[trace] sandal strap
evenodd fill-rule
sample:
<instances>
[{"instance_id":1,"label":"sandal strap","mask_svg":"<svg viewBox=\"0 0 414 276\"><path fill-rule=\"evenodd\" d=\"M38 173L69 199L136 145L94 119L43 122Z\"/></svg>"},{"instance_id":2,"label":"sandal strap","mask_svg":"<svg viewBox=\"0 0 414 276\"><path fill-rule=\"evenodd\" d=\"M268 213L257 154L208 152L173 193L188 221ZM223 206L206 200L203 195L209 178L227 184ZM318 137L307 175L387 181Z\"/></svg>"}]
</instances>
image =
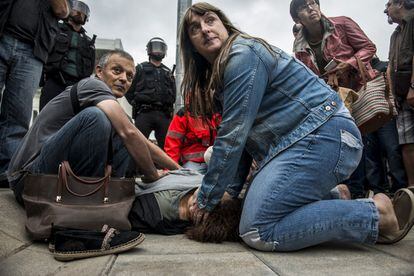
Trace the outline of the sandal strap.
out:
<instances>
[{"instance_id":1,"label":"sandal strap","mask_svg":"<svg viewBox=\"0 0 414 276\"><path fill-rule=\"evenodd\" d=\"M105 224L105 226L104 224L101 230L102 233L106 233L110 228L109 225Z\"/></svg>"},{"instance_id":2,"label":"sandal strap","mask_svg":"<svg viewBox=\"0 0 414 276\"><path fill-rule=\"evenodd\" d=\"M101 248L102 251L110 249L110 243L112 239L115 235L117 231L116 229L112 228L110 228L106 233L105 237L104 237Z\"/></svg>"}]
</instances>

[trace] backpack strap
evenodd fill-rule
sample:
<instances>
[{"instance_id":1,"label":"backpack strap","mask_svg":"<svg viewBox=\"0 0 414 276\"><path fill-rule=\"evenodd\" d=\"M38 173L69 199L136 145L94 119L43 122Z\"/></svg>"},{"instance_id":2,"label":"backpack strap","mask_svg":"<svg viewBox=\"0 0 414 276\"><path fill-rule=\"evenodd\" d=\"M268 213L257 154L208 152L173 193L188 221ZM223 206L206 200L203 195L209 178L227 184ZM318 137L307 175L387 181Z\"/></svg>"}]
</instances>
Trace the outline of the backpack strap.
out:
<instances>
[{"instance_id":1,"label":"backpack strap","mask_svg":"<svg viewBox=\"0 0 414 276\"><path fill-rule=\"evenodd\" d=\"M75 114L75 115L79 113L81 110L80 104L79 101L77 94L78 90L78 84L79 82L76 83L72 85L70 92L70 95L72 107ZM112 164L113 160L113 154L112 137L112 133L111 136L109 140L108 151L107 164Z\"/></svg>"},{"instance_id":2,"label":"backpack strap","mask_svg":"<svg viewBox=\"0 0 414 276\"><path fill-rule=\"evenodd\" d=\"M78 89L78 82L72 85L70 92L70 96L73 110L76 116L81 110L78 97L77 95Z\"/></svg>"}]
</instances>

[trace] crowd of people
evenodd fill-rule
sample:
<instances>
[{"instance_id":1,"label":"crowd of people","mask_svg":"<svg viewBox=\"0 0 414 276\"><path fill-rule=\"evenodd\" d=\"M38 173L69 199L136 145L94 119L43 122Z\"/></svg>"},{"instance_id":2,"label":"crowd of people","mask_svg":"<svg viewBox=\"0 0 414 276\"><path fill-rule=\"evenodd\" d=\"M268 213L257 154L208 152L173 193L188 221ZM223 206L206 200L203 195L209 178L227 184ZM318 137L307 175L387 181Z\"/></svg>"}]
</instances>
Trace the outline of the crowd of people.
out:
<instances>
[{"instance_id":1,"label":"crowd of people","mask_svg":"<svg viewBox=\"0 0 414 276\"><path fill-rule=\"evenodd\" d=\"M382 62L376 56L376 46L353 19L345 16L329 17L323 13L319 0L291 0L290 11L294 24L293 56L259 38L250 35L237 28L219 8L203 2L194 4L185 12L180 26L179 37L184 73L181 89L185 105L173 116L173 106L176 96L174 72L161 63L168 49L163 38L155 37L146 44L149 61L136 65L132 56L125 51L115 50L104 54L94 68L94 38L87 36L83 27L90 15L89 7L80 0L5 0L0 13L0 86L3 90L0 111L0 180L3 188L10 186L21 205L26 174L56 174L60 163L67 159L76 175L95 177L102 176L110 154L115 177L139 177L135 200L129 216L133 231L168 234L186 233L189 238L205 242L237 241L239 238L249 246L261 251L292 251L330 241L373 244L398 242L412 229L414 218L414 0L389 0L384 11L390 24L398 24L390 40L389 62ZM329 80L334 74L339 86L358 92L367 84L387 80L398 112L397 116L372 133L361 133L349 111ZM29 129L32 98L40 82L42 86L41 111ZM124 95L131 104L134 112L127 115L116 100ZM154 130L158 145L148 141L148 135Z\"/></svg>"}]
</instances>

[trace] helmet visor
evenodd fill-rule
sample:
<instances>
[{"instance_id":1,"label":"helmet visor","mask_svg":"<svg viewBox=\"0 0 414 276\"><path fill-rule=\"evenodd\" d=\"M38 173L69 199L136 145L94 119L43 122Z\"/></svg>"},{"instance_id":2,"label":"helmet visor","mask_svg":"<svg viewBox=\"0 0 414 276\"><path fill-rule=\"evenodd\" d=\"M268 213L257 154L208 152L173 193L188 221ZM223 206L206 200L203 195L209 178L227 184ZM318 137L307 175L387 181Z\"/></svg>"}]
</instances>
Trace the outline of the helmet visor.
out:
<instances>
[{"instance_id":1,"label":"helmet visor","mask_svg":"<svg viewBox=\"0 0 414 276\"><path fill-rule=\"evenodd\" d=\"M160 41L151 41L149 45L149 52L152 54L165 54L167 50L167 45L164 43Z\"/></svg>"},{"instance_id":2,"label":"helmet visor","mask_svg":"<svg viewBox=\"0 0 414 276\"><path fill-rule=\"evenodd\" d=\"M84 14L85 14L86 18L89 18L90 12L90 10L88 6L84 3L83 2L74 0L73 2L72 0L72 5L71 9L74 10L78 11Z\"/></svg>"}]
</instances>

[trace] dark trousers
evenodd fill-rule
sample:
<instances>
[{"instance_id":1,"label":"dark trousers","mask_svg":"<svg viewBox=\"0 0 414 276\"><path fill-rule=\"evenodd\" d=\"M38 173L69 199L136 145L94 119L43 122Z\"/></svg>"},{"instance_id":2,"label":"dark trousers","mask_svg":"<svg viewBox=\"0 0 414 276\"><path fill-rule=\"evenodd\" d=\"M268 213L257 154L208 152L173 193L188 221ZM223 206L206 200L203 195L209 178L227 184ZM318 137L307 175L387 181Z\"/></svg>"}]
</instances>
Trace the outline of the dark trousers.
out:
<instances>
[{"instance_id":1,"label":"dark trousers","mask_svg":"<svg viewBox=\"0 0 414 276\"><path fill-rule=\"evenodd\" d=\"M65 85L58 81L52 78L49 78L45 83L41 91L39 106L39 111L41 111L48 102L65 90L65 89L67 85Z\"/></svg>"},{"instance_id":2,"label":"dark trousers","mask_svg":"<svg viewBox=\"0 0 414 276\"><path fill-rule=\"evenodd\" d=\"M395 120L392 120L376 131L367 135L363 136L364 149L360 164L348 180L344 182L349 188L354 198L363 197L366 189L371 189L376 193L385 192L389 192L393 193L401 188L407 187L407 178L402 160L401 149L398 142L398 137ZM387 170L388 166L391 185L388 179Z\"/></svg>"},{"instance_id":3,"label":"dark trousers","mask_svg":"<svg viewBox=\"0 0 414 276\"><path fill-rule=\"evenodd\" d=\"M366 149L366 170L367 178L371 188L375 192L386 192L387 190L393 193L402 188L407 187L407 179L402 158L401 148L399 144L396 125L396 121L392 120L375 132L371 133L366 136L366 141L365 145ZM389 171L389 178L387 175L387 164ZM390 177L391 183L388 181Z\"/></svg>"},{"instance_id":4,"label":"dark trousers","mask_svg":"<svg viewBox=\"0 0 414 276\"><path fill-rule=\"evenodd\" d=\"M164 149L165 138L171 121L171 118L167 112L155 110L149 110L151 111L146 111L138 113L135 118L135 125L143 134L147 139L152 131L156 132L155 133L155 137L157 141L158 145L161 149Z\"/></svg>"}]
</instances>

